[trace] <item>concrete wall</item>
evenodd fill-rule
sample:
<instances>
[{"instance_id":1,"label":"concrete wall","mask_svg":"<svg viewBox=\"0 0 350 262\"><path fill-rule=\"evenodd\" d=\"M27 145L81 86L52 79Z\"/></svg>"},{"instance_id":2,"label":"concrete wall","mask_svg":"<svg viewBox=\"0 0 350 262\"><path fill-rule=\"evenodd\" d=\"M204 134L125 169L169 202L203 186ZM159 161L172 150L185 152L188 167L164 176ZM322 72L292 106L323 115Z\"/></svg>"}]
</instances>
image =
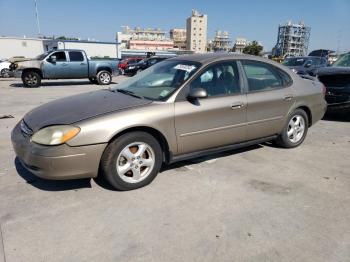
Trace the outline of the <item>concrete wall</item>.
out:
<instances>
[{"instance_id":1,"label":"concrete wall","mask_svg":"<svg viewBox=\"0 0 350 262\"><path fill-rule=\"evenodd\" d=\"M103 57L107 56L111 58L117 58L117 44L115 43L108 43L100 42L102 43L94 42L90 42L92 43L86 42L64 41L58 41L57 45L59 50L60 49L80 49L85 50L88 56L93 57L97 56L99 57Z\"/></svg>"},{"instance_id":2,"label":"concrete wall","mask_svg":"<svg viewBox=\"0 0 350 262\"><path fill-rule=\"evenodd\" d=\"M4 37L0 37L0 58L6 58L6 59L10 58L14 56L23 56L29 58L35 57L36 56L44 52L44 48L42 39L28 38L22 38Z\"/></svg>"}]
</instances>

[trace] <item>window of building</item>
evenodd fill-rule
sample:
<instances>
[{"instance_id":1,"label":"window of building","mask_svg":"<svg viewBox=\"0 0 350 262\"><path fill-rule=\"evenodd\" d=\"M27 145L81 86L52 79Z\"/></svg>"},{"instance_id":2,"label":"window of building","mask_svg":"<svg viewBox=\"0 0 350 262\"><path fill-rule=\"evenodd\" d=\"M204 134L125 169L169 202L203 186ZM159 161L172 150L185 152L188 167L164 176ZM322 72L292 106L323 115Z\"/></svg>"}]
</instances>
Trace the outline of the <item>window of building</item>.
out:
<instances>
[{"instance_id":1,"label":"window of building","mask_svg":"<svg viewBox=\"0 0 350 262\"><path fill-rule=\"evenodd\" d=\"M248 81L249 91L258 91L271 90L279 88L283 86L283 82L278 72L269 65L265 63L247 60L243 60L242 63L246 76Z\"/></svg>"},{"instance_id":2,"label":"window of building","mask_svg":"<svg viewBox=\"0 0 350 262\"><path fill-rule=\"evenodd\" d=\"M232 61L233 62L225 62L216 64L211 66L207 69L198 77L190 83L190 88L202 88L206 90L209 96L218 96L235 94L240 93L239 76L236 62Z\"/></svg>"},{"instance_id":3,"label":"window of building","mask_svg":"<svg viewBox=\"0 0 350 262\"><path fill-rule=\"evenodd\" d=\"M73 62L79 62L84 61L84 58L82 52L76 51L70 51L69 53L70 61Z\"/></svg>"}]
</instances>

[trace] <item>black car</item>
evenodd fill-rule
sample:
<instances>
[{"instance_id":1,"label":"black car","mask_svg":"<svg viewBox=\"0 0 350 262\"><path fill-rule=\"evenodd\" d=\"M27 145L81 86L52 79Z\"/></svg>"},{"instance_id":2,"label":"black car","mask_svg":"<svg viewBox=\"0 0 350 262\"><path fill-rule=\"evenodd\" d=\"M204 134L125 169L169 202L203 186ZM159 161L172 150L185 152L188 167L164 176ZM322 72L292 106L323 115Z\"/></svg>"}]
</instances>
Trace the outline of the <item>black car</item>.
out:
<instances>
[{"instance_id":1,"label":"black car","mask_svg":"<svg viewBox=\"0 0 350 262\"><path fill-rule=\"evenodd\" d=\"M308 75L315 76L315 73L317 69L328 66L328 62L326 58L322 57L319 57L308 56L304 57L290 57L285 59L282 63L284 65L288 67L293 71L298 74L303 75Z\"/></svg>"},{"instance_id":2,"label":"black car","mask_svg":"<svg viewBox=\"0 0 350 262\"><path fill-rule=\"evenodd\" d=\"M144 70L153 65L166 59L168 58L166 57L151 57L141 60L140 62L128 65L125 69L124 74L132 76Z\"/></svg>"},{"instance_id":3,"label":"black car","mask_svg":"<svg viewBox=\"0 0 350 262\"><path fill-rule=\"evenodd\" d=\"M326 87L326 95L325 97L328 104L327 111L330 112L350 112L350 52L341 56L341 57L329 67L319 69L316 73L318 78Z\"/></svg>"}]
</instances>

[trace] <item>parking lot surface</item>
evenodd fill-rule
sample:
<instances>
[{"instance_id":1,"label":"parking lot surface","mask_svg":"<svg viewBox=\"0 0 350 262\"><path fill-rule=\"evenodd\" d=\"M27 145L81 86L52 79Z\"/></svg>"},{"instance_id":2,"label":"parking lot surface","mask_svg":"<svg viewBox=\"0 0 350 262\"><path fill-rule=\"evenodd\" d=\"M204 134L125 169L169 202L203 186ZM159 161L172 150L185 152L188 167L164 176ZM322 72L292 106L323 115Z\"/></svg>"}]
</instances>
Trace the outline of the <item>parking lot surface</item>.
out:
<instances>
[{"instance_id":1,"label":"parking lot surface","mask_svg":"<svg viewBox=\"0 0 350 262\"><path fill-rule=\"evenodd\" d=\"M233 261L345 261L350 261L350 117L328 116L311 128L305 141L300 147L293 149L281 149L268 144L264 144L178 163L165 168L149 186L134 191L122 192L113 191L100 179L88 179L69 181L50 181L39 179L24 170L15 158L10 139L10 133L15 124L32 108L61 97L107 87L90 84L87 80L55 81L44 81L42 88L32 89L23 88L20 79L0 79L0 116L9 115L14 118L0 118L0 262L25 261ZM122 77L115 77L114 82L124 81Z\"/></svg>"}]
</instances>

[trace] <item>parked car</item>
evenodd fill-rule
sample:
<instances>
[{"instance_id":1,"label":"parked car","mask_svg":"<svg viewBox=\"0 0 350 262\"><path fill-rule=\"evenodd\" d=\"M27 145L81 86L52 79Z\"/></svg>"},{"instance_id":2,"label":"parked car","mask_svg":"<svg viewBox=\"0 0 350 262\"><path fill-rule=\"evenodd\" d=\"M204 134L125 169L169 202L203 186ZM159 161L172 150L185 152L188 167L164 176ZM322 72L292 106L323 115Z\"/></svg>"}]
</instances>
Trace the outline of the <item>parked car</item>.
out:
<instances>
[{"instance_id":1,"label":"parked car","mask_svg":"<svg viewBox=\"0 0 350 262\"><path fill-rule=\"evenodd\" d=\"M148 58L144 59L137 63L127 65L127 66L124 71L124 74L132 76L136 74L137 73L139 73L144 70L153 65L166 59L168 58L164 57L150 57L152 58Z\"/></svg>"},{"instance_id":2,"label":"parked car","mask_svg":"<svg viewBox=\"0 0 350 262\"><path fill-rule=\"evenodd\" d=\"M11 70L15 70L15 75L22 78L23 83L25 87L40 87L42 79L69 79L88 78L93 83L104 85L110 84L112 79L112 75L117 69L117 65L118 61L108 60L89 60L84 50L74 50L67 49L65 50L50 51L37 56L36 58L12 63L10 67Z\"/></svg>"},{"instance_id":3,"label":"parked car","mask_svg":"<svg viewBox=\"0 0 350 262\"><path fill-rule=\"evenodd\" d=\"M316 73L318 78L326 87L326 95L325 97L328 104L328 112L350 112L350 52L341 56L341 57L329 67L319 69Z\"/></svg>"},{"instance_id":4,"label":"parked car","mask_svg":"<svg viewBox=\"0 0 350 262\"><path fill-rule=\"evenodd\" d=\"M315 76L315 71L320 68L328 66L328 62L326 58L322 57L314 57L308 56L306 57L290 57L285 59L282 63L284 65L288 67L294 72L301 75L308 75Z\"/></svg>"},{"instance_id":5,"label":"parked car","mask_svg":"<svg viewBox=\"0 0 350 262\"><path fill-rule=\"evenodd\" d=\"M3 60L4 61L0 61L0 76L4 78L10 76L10 69L9 67L11 63L9 61Z\"/></svg>"},{"instance_id":6,"label":"parked car","mask_svg":"<svg viewBox=\"0 0 350 262\"><path fill-rule=\"evenodd\" d=\"M291 148L297 147L304 141L309 127L322 118L326 109L323 86L320 82L303 79L285 67L270 60L253 56L222 54L205 54L172 58L159 63L114 87L60 99L41 106L26 114L12 132L12 141L15 152L19 159L28 170L40 177L52 179L65 179L89 177L96 177L99 173L107 179L112 186L119 190L131 190L147 185L155 178L162 165L207 154L274 140L282 147Z\"/></svg>"},{"instance_id":7,"label":"parked car","mask_svg":"<svg viewBox=\"0 0 350 262\"><path fill-rule=\"evenodd\" d=\"M134 57L132 58L128 58L124 59L121 61L120 62L118 66L119 72L120 74L124 75L124 72L127 66L131 64L135 64L141 61L142 60L144 59L140 57Z\"/></svg>"}]
</instances>

